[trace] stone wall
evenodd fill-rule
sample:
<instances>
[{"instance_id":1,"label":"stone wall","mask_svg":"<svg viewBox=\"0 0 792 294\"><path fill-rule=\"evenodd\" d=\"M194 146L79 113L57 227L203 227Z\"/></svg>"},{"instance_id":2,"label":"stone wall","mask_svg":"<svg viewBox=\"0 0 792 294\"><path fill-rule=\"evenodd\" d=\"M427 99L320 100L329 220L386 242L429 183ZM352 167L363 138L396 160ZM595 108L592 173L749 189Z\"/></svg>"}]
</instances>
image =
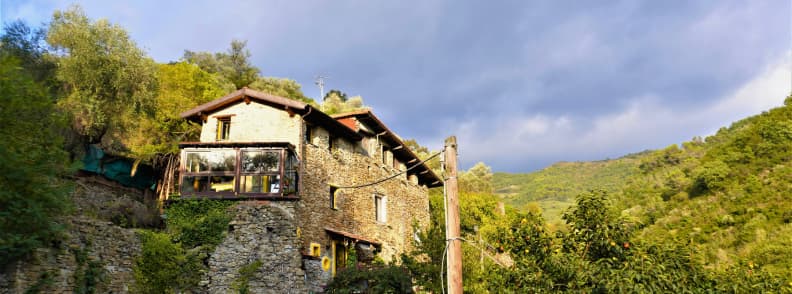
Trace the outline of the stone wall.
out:
<instances>
[{"instance_id":1,"label":"stone wall","mask_svg":"<svg viewBox=\"0 0 792 294\"><path fill-rule=\"evenodd\" d=\"M311 144L302 144L301 160L303 165L301 182L300 199L297 203L298 222L302 232L302 251L308 253L311 242L321 244L321 256L332 258L332 242L325 228L358 235L381 243L380 257L386 261L394 260L402 253L412 250L414 239L414 224L423 229L429 224L429 205L427 188L409 180L405 174L376 185L357 189L339 189L336 195L336 210L330 207L330 185L339 186L351 186L375 181L395 174L399 171L385 164L377 157L370 157L360 144L337 139L334 145L339 147L332 151L328 149L329 134L321 128L314 128ZM377 222L376 218L374 195L387 196L387 222ZM306 271L320 271L312 267L317 263L305 262ZM323 281L308 281L318 285Z\"/></svg>"},{"instance_id":2,"label":"stone wall","mask_svg":"<svg viewBox=\"0 0 792 294\"><path fill-rule=\"evenodd\" d=\"M112 223L83 217L75 217L66 222L69 227L63 242L54 248L39 249L28 259L23 262L16 263L8 273L10 283L6 285L0 285L0 288L8 289L8 293L23 293L42 279L42 274L48 274L52 279L52 283L48 286L44 287L42 293L72 293L79 283L80 276L83 276L82 284L90 283L91 277L84 277L90 267L95 266L99 269L100 276L94 277L97 284L96 293L125 293L129 292L134 283L133 270L134 260L140 253L140 242L133 230L120 228Z\"/></svg>"},{"instance_id":3,"label":"stone wall","mask_svg":"<svg viewBox=\"0 0 792 294\"><path fill-rule=\"evenodd\" d=\"M299 115L290 114L284 110L254 102L249 104L243 102L239 102L231 106L211 114L202 126L201 138L201 142L215 142L217 131L217 117L230 116L231 125L229 133L229 141L234 142L287 142L297 146L300 140L301 123L302 119Z\"/></svg>"},{"instance_id":4,"label":"stone wall","mask_svg":"<svg viewBox=\"0 0 792 294\"><path fill-rule=\"evenodd\" d=\"M209 259L209 270L202 283L209 293L230 293L237 292L242 282L240 271L244 267L249 267L257 261L261 262L261 267L255 268L247 283L249 293L307 293L305 274L303 270L297 231L294 202L243 201L233 207L234 218L229 225L229 230L224 241L216 247Z\"/></svg>"}]
</instances>

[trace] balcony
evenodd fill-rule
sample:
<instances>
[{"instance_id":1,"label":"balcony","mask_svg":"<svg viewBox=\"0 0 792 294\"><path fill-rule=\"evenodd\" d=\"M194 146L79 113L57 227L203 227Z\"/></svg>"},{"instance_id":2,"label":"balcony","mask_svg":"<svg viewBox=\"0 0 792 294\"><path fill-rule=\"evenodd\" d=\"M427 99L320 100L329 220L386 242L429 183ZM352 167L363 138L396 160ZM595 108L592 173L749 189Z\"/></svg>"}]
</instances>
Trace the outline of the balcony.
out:
<instances>
[{"instance_id":1,"label":"balcony","mask_svg":"<svg viewBox=\"0 0 792 294\"><path fill-rule=\"evenodd\" d=\"M180 143L181 155L181 160L179 184L180 198L244 199L293 200L298 199L299 163L292 145L287 143L236 143L215 142L211 143Z\"/></svg>"}]
</instances>

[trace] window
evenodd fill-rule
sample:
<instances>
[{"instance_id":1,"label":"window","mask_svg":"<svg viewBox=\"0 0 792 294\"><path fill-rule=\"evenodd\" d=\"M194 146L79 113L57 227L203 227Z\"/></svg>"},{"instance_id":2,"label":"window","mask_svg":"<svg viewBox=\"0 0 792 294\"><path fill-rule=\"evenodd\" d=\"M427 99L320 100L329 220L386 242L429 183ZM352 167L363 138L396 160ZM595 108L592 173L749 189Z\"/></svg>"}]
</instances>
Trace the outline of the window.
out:
<instances>
[{"instance_id":1,"label":"window","mask_svg":"<svg viewBox=\"0 0 792 294\"><path fill-rule=\"evenodd\" d=\"M375 203L375 207L376 221L378 222L385 223L387 220L387 200L386 196L379 195L375 195L374 199Z\"/></svg>"},{"instance_id":2,"label":"window","mask_svg":"<svg viewBox=\"0 0 792 294\"><path fill-rule=\"evenodd\" d=\"M336 147L335 141L337 139L333 136L328 136L328 150L332 152L333 151L334 151L337 146Z\"/></svg>"},{"instance_id":3,"label":"window","mask_svg":"<svg viewBox=\"0 0 792 294\"><path fill-rule=\"evenodd\" d=\"M330 208L336 210L338 209L337 204L337 196L338 188L334 186L330 186L329 196L330 202Z\"/></svg>"},{"instance_id":4,"label":"window","mask_svg":"<svg viewBox=\"0 0 792 294\"><path fill-rule=\"evenodd\" d=\"M217 118L217 135L216 140L219 141L224 141L229 139L230 130L231 124L231 117L220 117L222 118Z\"/></svg>"},{"instance_id":5,"label":"window","mask_svg":"<svg viewBox=\"0 0 792 294\"><path fill-rule=\"evenodd\" d=\"M310 125L306 124L305 127L304 137L304 141L306 144L310 144L312 143L311 138L312 140L313 127Z\"/></svg>"},{"instance_id":6,"label":"window","mask_svg":"<svg viewBox=\"0 0 792 294\"><path fill-rule=\"evenodd\" d=\"M190 193L195 192L233 192L235 185L235 151L230 149L221 149L210 152L186 152L185 173L182 184L182 191Z\"/></svg>"},{"instance_id":7,"label":"window","mask_svg":"<svg viewBox=\"0 0 792 294\"><path fill-rule=\"evenodd\" d=\"M181 190L182 196L204 195L209 196L236 196L240 194L252 196L293 196L297 194L298 172L299 161L289 148L190 148L183 150L184 168L181 178Z\"/></svg>"}]
</instances>

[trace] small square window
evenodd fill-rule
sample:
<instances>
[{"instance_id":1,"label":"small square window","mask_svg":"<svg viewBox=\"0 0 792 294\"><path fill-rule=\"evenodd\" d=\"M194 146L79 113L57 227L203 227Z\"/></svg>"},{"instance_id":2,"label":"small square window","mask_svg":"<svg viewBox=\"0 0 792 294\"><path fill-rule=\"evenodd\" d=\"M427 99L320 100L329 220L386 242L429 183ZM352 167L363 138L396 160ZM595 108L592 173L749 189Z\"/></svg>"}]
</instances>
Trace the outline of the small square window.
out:
<instances>
[{"instance_id":1,"label":"small square window","mask_svg":"<svg viewBox=\"0 0 792 294\"><path fill-rule=\"evenodd\" d=\"M231 124L231 118L229 117L226 117L222 118L218 118L217 121L217 133L216 140L219 141L224 141L229 139L230 130Z\"/></svg>"},{"instance_id":2,"label":"small square window","mask_svg":"<svg viewBox=\"0 0 792 294\"><path fill-rule=\"evenodd\" d=\"M387 200L386 196L379 195L375 195L374 199L375 201L375 207L376 221L379 222L383 223L387 222Z\"/></svg>"},{"instance_id":3,"label":"small square window","mask_svg":"<svg viewBox=\"0 0 792 294\"><path fill-rule=\"evenodd\" d=\"M337 202L337 200L338 188L334 186L330 186L329 196L330 202L330 208L336 210L338 209Z\"/></svg>"}]
</instances>

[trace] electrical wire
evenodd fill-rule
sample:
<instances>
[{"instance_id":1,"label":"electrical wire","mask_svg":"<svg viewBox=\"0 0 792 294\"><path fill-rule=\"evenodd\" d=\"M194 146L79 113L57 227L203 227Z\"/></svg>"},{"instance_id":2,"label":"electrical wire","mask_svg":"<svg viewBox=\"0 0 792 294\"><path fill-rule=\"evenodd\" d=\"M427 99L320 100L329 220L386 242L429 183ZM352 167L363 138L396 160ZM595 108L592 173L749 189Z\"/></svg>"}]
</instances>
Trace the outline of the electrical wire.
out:
<instances>
[{"instance_id":1,"label":"electrical wire","mask_svg":"<svg viewBox=\"0 0 792 294\"><path fill-rule=\"evenodd\" d=\"M398 173L381 179L373 182L359 185L347 186L338 186L335 188L342 189L353 189L366 187L375 185L381 183L399 176L411 170L436 157L442 153L438 152L424 160L420 162L405 170Z\"/></svg>"}]
</instances>

